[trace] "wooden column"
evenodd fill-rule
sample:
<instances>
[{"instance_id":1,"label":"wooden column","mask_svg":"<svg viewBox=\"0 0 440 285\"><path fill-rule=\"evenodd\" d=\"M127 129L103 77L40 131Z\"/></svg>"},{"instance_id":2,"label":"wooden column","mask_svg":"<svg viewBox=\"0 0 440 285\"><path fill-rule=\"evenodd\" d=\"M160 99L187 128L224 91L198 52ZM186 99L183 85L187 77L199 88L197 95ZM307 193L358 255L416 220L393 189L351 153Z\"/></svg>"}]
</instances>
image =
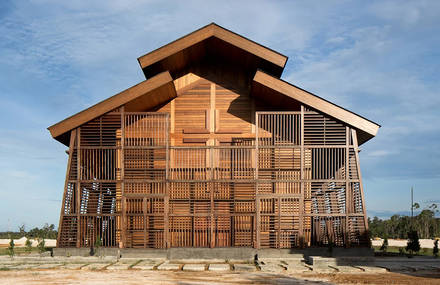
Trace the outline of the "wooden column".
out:
<instances>
[{"instance_id":1,"label":"wooden column","mask_svg":"<svg viewBox=\"0 0 440 285\"><path fill-rule=\"evenodd\" d=\"M121 224L120 247L125 248L126 246L126 211L125 188L125 175L124 171L125 167L125 154L124 150L125 144L125 109L123 105L120 110L121 114L121 167L120 171L121 187L121 214L120 218Z\"/></svg>"},{"instance_id":2,"label":"wooden column","mask_svg":"<svg viewBox=\"0 0 440 285\"><path fill-rule=\"evenodd\" d=\"M80 237L81 239L81 228L80 217L81 195L81 187L80 182L82 177L81 164L81 141L80 137L81 129L77 128L76 134L77 138L77 181L76 185L77 191L77 197L76 201L77 209L77 247L81 247Z\"/></svg>"},{"instance_id":3,"label":"wooden column","mask_svg":"<svg viewBox=\"0 0 440 285\"><path fill-rule=\"evenodd\" d=\"M304 159L305 161L304 152L304 107L305 106L301 105L300 126L300 148L301 146L300 153L300 190L299 213L299 246L303 248L305 240L304 233L304 193L305 189L304 180L305 179L304 174Z\"/></svg>"},{"instance_id":4,"label":"wooden column","mask_svg":"<svg viewBox=\"0 0 440 285\"><path fill-rule=\"evenodd\" d=\"M169 191L170 185L169 179L170 157L170 139L169 135L170 131L174 132L174 104L171 105L172 110L171 115L171 127L170 124L170 115L166 115L166 125L167 129L166 136L166 170L165 183L164 210L164 235L163 233L164 240L164 244L165 248L170 248L169 227L169 199L170 195ZM174 103L174 101L171 102Z\"/></svg>"},{"instance_id":5,"label":"wooden column","mask_svg":"<svg viewBox=\"0 0 440 285\"><path fill-rule=\"evenodd\" d=\"M259 144L259 140L258 136L259 128L259 123L258 112L255 112L255 185L256 197L255 201L256 205L255 207L256 211L255 216L256 237L256 241L255 248L260 249L261 245L261 239L260 235L261 229L261 225L260 204L260 198L258 186L258 178L259 160L258 162L259 156L258 150Z\"/></svg>"},{"instance_id":6,"label":"wooden column","mask_svg":"<svg viewBox=\"0 0 440 285\"><path fill-rule=\"evenodd\" d=\"M215 247L215 227L214 206L214 192L213 177L214 157L214 150L212 147L209 149L210 153L210 166L211 170L210 177L211 182L207 182L210 188L210 247L213 248Z\"/></svg>"},{"instance_id":7,"label":"wooden column","mask_svg":"<svg viewBox=\"0 0 440 285\"><path fill-rule=\"evenodd\" d=\"M345 243L346 247L350 247L350 243L349 222L349 217L350 203L351 201L349 197L349 192L350 194L349 187L350 185L349 180L350 176L349 157L349 153L350 147L349 149L350 141L350 129L347 125L346 128L346 135L345 156L345 231L344 235L346 240Z\"/></svg>"},{"instance_id":8,"label":"wooden column","mask_svg":"<svg viewBox=\"0 0 440 285\"><path fill-rule=\"evenodd\" d=\"M206 151L209 151L210 178L210 182L208 182L208 186L210 190L210 246L211 248L215 247L215 228L214 205L213 179L214 157L214 153L215 139L211 138L208 141L208 145L212 146ZM209 123L208 128L210 133L214 133L216 126L215 121L216 123L215 117L216 109L216 88L215 83L211 83L210 90L210 98Z\"/></svg>"},{"instance_id":9,"label":"wooden column","mask_svg":"<svg viewBox=\"0 0 440 285\"><path fill-rule=\"evenodd\" d=\"M366 209L363 186L359 159L359 151L357 138L356 131L355 129L352 129L352 137L354 150L356 163L358 173L360 192L361 190L361 195L363 211L363 217L365 226L365 230L368 231L368 223Z\"/></svg>"},{"instance_id":10,"label":"wooden column","mask_svg":"<svg viewBox=\"0 0 440 285\"><path fill-rule=\"evenodd\" d=\"M147 210L147 199L148 198L144 197L142 202L143 216L143 231L144 233L143 238L144 246L142 247L146 248L147 246L147 214L146 216Z\"/></svg>"},{"instance_id":11,"label":"wooden column","mask_svg":"<svg viewBox=\"0 0 440 285\"><path fill-rule=\"evenodd\" d=\"M70 138L69 149L68 154L69 154L67 167L66 172L64 190L61 207L58 231L57 240L57 246L60 246L60 242L62 227L62 223L64 216L65 205L65 201L66 197L68 184L69 184L70 172L71 165L73 153L75 151L75 147L76 129L75 129L71 131ZM76 211L78 211L78 210L75 205Z\"/></svg>"}]
</instances>

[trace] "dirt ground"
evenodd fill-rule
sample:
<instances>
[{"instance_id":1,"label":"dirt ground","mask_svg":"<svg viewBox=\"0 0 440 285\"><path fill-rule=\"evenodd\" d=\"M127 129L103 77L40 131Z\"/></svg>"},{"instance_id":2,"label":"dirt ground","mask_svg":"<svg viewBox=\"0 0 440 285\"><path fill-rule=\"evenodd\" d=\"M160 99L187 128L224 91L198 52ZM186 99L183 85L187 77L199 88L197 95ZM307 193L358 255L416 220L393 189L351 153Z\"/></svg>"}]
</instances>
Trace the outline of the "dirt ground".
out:
<instances>
[{"instance_id":1,"label":"dirt ground","mask_svg":"<svg viewBox=\"0 0 440 285\"><path fill-rule=\"evenodd\" d=\"M148 271L133 270L109 271L54 270L23 270L19 271L0 271L0 284L103 284L107 285L120 284L177 284L181 285L200 284L208 284L212 285L217 284L402 284L421 285L440 284L440 273L427 272L421 276L416 276L394 273L372 274L299 274L291 275L269 274L258 272L247 273L229 272L225 273L205 272L196 272Z\"/></svg>"}]
</instances>

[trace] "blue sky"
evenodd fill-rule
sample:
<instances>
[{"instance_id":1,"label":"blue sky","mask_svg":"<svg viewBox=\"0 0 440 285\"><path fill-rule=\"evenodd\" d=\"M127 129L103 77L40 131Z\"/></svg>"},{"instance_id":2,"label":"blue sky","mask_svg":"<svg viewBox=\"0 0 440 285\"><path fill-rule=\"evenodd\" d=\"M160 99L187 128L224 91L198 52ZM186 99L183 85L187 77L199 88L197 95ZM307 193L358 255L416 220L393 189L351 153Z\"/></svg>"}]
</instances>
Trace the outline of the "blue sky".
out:
<instances>
[{"instance_id":1,"label":"blue sky","mask_svg":"<svg viewBox=\"0 0 440 285\"><path fill-rule=\"evenodd\" d=\"M395 213L407 213L410 203L410 187L415 186L415 199L424 206L433 201L440 201L440 98L439 94L440 54L440 1L216 1L177 1L173 3L161 1L15 1L1 0L0 8L0 230L16 230L19 224L25 223L28 228L48 223L58 223L67 160L66 147L51 138L46 128L54 123L139 82L144 78L137 62L137 57L209 23L214 22L287 55L289 59L282 78L381 124L377 137L363 145L360 153L368 214L385 217Z\"/></svg>"}]
</instances>

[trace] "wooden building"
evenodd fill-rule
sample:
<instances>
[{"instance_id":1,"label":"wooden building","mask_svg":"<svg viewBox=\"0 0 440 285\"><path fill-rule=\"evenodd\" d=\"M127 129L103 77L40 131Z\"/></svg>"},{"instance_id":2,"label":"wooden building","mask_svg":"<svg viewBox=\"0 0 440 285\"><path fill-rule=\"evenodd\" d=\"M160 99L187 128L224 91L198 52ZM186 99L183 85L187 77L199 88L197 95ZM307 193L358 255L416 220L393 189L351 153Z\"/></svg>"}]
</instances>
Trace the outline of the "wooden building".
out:
<instances>
[{"instance_id":1,"label":"wooden building","mask_svg":"<svg viewBox=\"0 0 440 285\"><path fill-rule=\"evenodd\" d=\"M367 220L359 161L359 146L375 136L380 126L373 122L280 79L288 57L214 24L209 25L138 58L146 80L48 128L55 139L69 147L69 156L59 224L58 247L91 247L99 237L105 247L144 248L196 247L230 247L287 248L317 246L333 243L337 246L360 246L368 244Z\"/></svg>"}]
</instances>

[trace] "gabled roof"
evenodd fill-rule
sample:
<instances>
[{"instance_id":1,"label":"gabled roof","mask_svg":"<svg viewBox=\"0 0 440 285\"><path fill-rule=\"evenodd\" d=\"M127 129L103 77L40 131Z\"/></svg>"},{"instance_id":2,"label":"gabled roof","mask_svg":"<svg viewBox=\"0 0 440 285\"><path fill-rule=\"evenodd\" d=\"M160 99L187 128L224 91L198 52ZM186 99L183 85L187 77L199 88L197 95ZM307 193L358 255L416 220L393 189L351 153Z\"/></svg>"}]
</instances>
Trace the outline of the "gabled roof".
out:
<instances>
[{"instance_id":1,"label":"gabled roof","mask_svg":"<svg viewBox=\"0 0 440 285\"><path fill-rule=\"evenodd\" d=\"M138 58L139 63L147 78L159 72L168 70L175 79L174 74L203 59L208 54L215 53L219 57L223 56L234 61L242 61L239 65L251 64L258 65L253 72L258 68L275 76L280 77L288 58L277 52L213 23L206 26Z\"/></svg>"},{"instance_id":2,"label":"gabled roof","mask_svg":"<svg viewBox=\"0 0 440 285\"><path fill-rule=\"evenodd\" d=\"M63 120L49 127L48 128L53 138L54 138L65 144L68 144L70 131L75 128L119 107L125 104L126 111L138 111L150 109L171 99L177 96L173 81L169 73L170 72L164 72L129 88L82 111Z\"/></svg>"},{"instance_id":3,"label":"gabled roof","mask_svg":"<svg viewBox=\"0 0 440 285\"><path fill-rule=\"evenodd\" d=\"M261 71L257 71L253 79L252 90L252 95L258 97L265 97L272 101L275 98L280 101L279 104L284 105L289 102L282 100L294 100L332 117L356 128L359 130L358 135L359 145L365 142L376 135L380 125L361 116L345 109L322 98L314 94L282 80L267 74Z\"/></svg>"},{"instance_id":4,"label":"gabled roof","mask_svg":"<svg viewBox=\"0 0 440 285\"><path fill-rule=\"evenodd\" d=\"M198 68L191 65L202 63L212 68L217 66L212 61L205 62L206 59L216 61L221 64L231 65L232 69L242 70L252 86L252 95L267 101L270 105L279 106L285 109L297 108L298 102L356 128L359 145L374 137L379 129L380 125L289 83L279 79L286 63L287 57L270 49L212 23L202 28L141 57L138 60L148 80L142 82L89 108L74 115L48 128L54 138L68 146L70 131L112 110L124 105L126 111L144 111L160 105L177 96L180 87L179 80L192 71L197 72ZM198 78L196 73L190 81Z\"/></svg>"}]
</instances>

